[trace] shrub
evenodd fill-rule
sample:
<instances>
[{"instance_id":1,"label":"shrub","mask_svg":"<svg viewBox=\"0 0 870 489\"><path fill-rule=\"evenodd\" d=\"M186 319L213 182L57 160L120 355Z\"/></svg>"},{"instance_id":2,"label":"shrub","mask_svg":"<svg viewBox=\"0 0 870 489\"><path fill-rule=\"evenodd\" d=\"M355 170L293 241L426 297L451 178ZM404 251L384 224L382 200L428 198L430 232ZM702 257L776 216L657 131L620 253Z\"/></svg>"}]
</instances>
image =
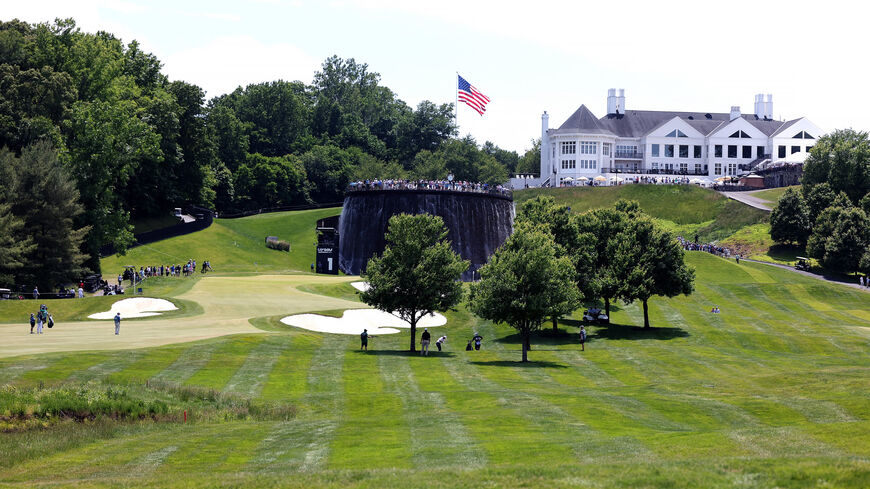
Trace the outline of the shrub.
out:
<instances>
[{"instance_id":1,"label":"shrub","mask_svg":"<svg viewBox=\"0 0 870 489\"><path fill-rule=\"evenodd\" d=\"M266 246L271 249L275 249L281 251L285 251L289 252L291 248L289 241L280 240L276 237L272 236L266 237Z\"/></svg>"}]
</instances>

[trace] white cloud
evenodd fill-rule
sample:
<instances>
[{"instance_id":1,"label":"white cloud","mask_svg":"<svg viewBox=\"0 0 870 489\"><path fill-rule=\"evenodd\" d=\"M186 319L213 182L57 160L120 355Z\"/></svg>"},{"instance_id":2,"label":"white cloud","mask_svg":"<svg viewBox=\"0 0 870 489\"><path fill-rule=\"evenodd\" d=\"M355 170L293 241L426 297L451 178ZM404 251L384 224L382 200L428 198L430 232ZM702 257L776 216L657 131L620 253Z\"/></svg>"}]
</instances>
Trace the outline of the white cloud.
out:
<instances>
[{"instance_id":1,"label":"white cloud","mask_svg":"<svg viewBox=\"0 0 870 489\"><path fill-rule=\"evenodd\" d=\"M225 36L214 39L203 45L168 55L165 60L164 72L173 80L183 80L197 85L205 89L209 98L231 92L239 86L281 79L288 81L300 80L309 84L313 74L319 67L320 62L292 44L282 43L266 44L250 36Z\"/></svg>"}]
</instances>

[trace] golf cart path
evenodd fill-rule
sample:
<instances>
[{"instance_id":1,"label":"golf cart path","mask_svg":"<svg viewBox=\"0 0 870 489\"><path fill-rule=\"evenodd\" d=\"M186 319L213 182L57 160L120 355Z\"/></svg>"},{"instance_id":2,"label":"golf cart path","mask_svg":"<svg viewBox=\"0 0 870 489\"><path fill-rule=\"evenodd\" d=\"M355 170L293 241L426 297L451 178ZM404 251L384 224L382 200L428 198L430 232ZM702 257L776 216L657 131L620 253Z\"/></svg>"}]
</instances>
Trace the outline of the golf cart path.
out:
<instances>
[{"instance_id":1,"label":"golf cart path","mask_svg":"<svg viewBox=\"0 0 870 489\"><path fill-rule=\"evenodd\" d=\"M760 191L728 192L722 191L721 194L729 198L766 212L771 212L772 209L766 206L765 204L771 204L767 201L754 196L753 194Z\"/></svg>"},{"instance_id":2,"label":"golf cart path","mask_svg":"<svg viewBox=\"0 0 870 489\"><path fill-rule=\"evenodd\" d=\"M835 280L810 272L795 269L793 266L756 260L753 259L741 258L742 261L762 264L777 267L783 269L809 277L835 284L838 284L846 286L866 292L870 292L870 289L861 287L857 282Z\"/></svg>"}]
</instances>

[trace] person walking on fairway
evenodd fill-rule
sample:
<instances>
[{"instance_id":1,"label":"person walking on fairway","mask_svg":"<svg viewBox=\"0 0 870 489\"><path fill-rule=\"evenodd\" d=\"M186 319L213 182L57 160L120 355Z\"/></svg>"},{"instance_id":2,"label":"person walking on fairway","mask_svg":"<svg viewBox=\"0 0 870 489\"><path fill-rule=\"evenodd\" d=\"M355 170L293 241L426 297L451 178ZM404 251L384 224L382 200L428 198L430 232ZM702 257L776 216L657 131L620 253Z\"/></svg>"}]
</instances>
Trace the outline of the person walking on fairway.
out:
<instances>
[{"instance_id":1,"label":"person walking on fairway","mask_svg":"<svg viewBox=\"0 0 870 489\"><path fill-rule=\"evenodd\" d=\"M35 287L33 291L33 299L38 301L39 295L38 287Z\"/></svg>"},{"instance_id":2,"label":"person walking on fairway","mask_svg":"<svg viewBox=\"0 0 870 489\"><path fill-rule=\"evenodd\" d=\"M442 346L445 342L446 344L447 339L446 335L443 335L436 340L436 346L439 352L442 351Z\"/></svg>"},{"instance_id":3,"label":"person walking on fairway","mask_svg":"<svg viewBox=\"0 0 870 489\"><path fill-rule=\"evenodd\" d=\"M121 315L119 311L114 317L115 331L115 335L119 335L121 319Z\"/></svg>"},{"instance_id":4,"label":"person walking on fairway","mask_svg":"<svg viewBox=\"0 0 870 489\"><path fill-rule=\"evenodd\" d=\"M365 330L360 334L361 344L360 350L366 350L367 352L367 347L369 335L367 332L367 329L363 329Z\"/></svg>"},{"instance_id":5,"label":"person walking on fairway","mask_svg":"<svg viewBox=\"0 0 870 489\"><path fill-rule=\"evenodd\" d=\"M37 314L37 325L36 334L42 334L44 317L43 315L43 311L41 309Z\"/></svg>"},{"instance_id":6,"label":"person walking on fairway","mask_svg":"<svg viewBox=\"0 0 870 489\"><path fill-rule=\"evenodd\" d=\"M587 333L584 326L581 325L580 333L580 337L581 351L585 351L585 344L587 336Z\"/></svg>"},{"instance_id":7,"label":"person walking on fairway","mask_svg":"<svg viewBox=\"0 0 870 489\"><path fill-rule=\"evenodd\" d=\"M30 315L30 334L34 334L34 328L36 324L36 320L34 315L32 312Z\"/></svg>"},{"instance_id":8,"label":"person walking on fairway","mask_svg":"<svg viewBox=\"0 0 870 489\"><path fill-rule=\"evenodd\" d=\"M431 338L431 336L427 328L424 328L424 331L421 336L421 355L428 356L428 352Z\"/></svg>"}]
</instances>

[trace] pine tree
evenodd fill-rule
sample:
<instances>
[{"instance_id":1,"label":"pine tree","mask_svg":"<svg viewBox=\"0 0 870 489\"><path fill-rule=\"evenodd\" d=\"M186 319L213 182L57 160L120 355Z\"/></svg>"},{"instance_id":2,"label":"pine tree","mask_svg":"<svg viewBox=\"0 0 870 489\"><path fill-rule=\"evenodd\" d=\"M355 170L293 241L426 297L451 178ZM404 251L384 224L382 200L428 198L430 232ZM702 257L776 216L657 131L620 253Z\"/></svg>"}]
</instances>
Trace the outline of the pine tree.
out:
<instances>
[{"instance_id":1,"label":"pine tree","mask_svg":"<svg viewBox=\"0 0 870 489\"><path fill-rule=\"evenodd\" d=\"M75 182L57 159L57 154L48 142L39 142L24 148L20 158L9 159L12 184L10 195L12 213L24 222L16 234L18 241L23 243L29 236L34 245L25 255L24 265L15 273L19 285L36 285L49 290L78 279L85 271L83 264L87 257L81 250L81 245L90 227L75 229L73 219L83 212Z\"/></svg>"},{"instance_id":2,"label":"pine tree","mask_svg":"<svg viewBox=\"0 0 870 489\"><path fill-rule=\"evenodd\" d=\"M0 286L11 288L14 284L14 273L23 267L26 254L33 250L32 240L22 232L24 225L24 221L11 212L11 188L13 183L11 169L15 155L5 148L0 151Z\"/></svg>"}]
</instances>

